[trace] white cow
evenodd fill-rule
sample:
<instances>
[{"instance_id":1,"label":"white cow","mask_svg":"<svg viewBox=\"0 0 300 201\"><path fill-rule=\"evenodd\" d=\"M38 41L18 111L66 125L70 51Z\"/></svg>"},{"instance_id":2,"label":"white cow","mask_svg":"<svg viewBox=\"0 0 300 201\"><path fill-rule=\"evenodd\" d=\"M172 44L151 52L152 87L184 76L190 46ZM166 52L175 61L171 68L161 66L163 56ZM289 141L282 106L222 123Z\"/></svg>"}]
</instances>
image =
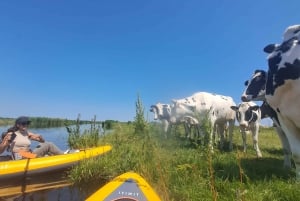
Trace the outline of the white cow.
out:
<instances>
[{"instance_id":1,"label":"white cow","mask_svg":"<svg viewBox=\"0 0 300 201\"><path fill-rule=\"evenodd\" d=\"M213 136L216 130L219 132L220 140L220 147L223 148L224 138L224 132L225 124L229 123L229 149L232 150L232 136L235 119L235 112L229 108L231 107L229 106L236 105L231 97L219 95L211 93L205 92L198 92L189 97L177 100L173 100L174 106L171 111L171 117L170 121L175 122L179 121L186 116L191 116L199 120L200 125L204 123L206 119L208 120L210 125L209 144L210 148L213 150L212 142Z\"/></svg>"},{"instance_id":2,"label":"white cow","mask_svg":"<svg viewBox=\"0 0 300 201\"><path fill-rule=\"evenodd\" d=\"M192 138L197 139L203 134L201 131L199 120L192 116L184 116L183 119L186 132L186 136L189 138L194 139Z\"/></svg>"},{"instance_id":3,"label":"white cow","mask_svg":"<svg viewBox=\"0 0 300 201\"><path fill-rule=\"evenodd\" d=\"M265 97L266 101L277 114L279 121L281 127L288 139L296 167L296 171L297 179L300 180L300 25L295 25L287 28L284 34L283 41L281 44L272 44L265 47L264 50L268 54L268 63L269 67L267 73L267 77L265 87Z\"/></svg>"},{"instance_id":4,"label":"white cow","mask_svg":"<svg viewBox=\"0 0 300 201\"><path fill-rule=\"evenodd\" d=\"M253 144L255 150L257 155L257 157L262 157L262 155L258 145L258 140L259 128L261 117L261 112L259 106L253 102L243 102L236 106L231 106L231 110L232 109L236 112L236 116L237 120L239 123L243 141L243 151L246 152L247 147L246 138L247 140L246 131L250 130L252 134Z\"/></svg>"},{"instance_id":5,"label":"white cow","mask_svg":"<svg viewBox=\"0 0 300 201\"><path fill-rule=\"evenodd\" d=\"M151 110L149 111L154 113L154 120L160 120L162 123L163 128L165 135L166 139L167 138L167 134L169 129L170 123L171 106L170 104L166 104L158 103L154 105L151 105L150 109Z\"/></svg>"},{"instance_id":6,"label":"white cow","mask_svg":"<svg viewBox=\"0 0 300 201\"><path fill-rule=\"evenodd\" d=\"M199 128L198 123L199 125L198 120L190 116L186 116L182 119L179 121L174 122L170 122L171 115L171 111L172 105L168 104L156 103L158 104L152 105L150 107L150 112L153 112L154 114L154 120L160 120L162 123L163 130L165 134L166 139L167 137L167 136L170 131L171 127L183 123L184 125L186 137L191 137L192 133L191 133L194 128L196 135L199 135L198 128Z\"/></svg>"}]
</instances>

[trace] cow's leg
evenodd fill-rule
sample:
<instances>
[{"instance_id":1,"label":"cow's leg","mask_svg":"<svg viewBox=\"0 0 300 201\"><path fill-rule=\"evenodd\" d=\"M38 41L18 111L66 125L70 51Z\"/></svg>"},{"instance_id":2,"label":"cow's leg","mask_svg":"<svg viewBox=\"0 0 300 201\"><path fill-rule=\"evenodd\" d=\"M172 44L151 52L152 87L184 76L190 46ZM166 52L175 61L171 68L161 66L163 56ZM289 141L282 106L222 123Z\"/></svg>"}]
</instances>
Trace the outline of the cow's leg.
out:
<instances>
[{"instance_id":1,"label":"cow's leg","mask_svg":"<svg viewBox=\"0 0 300 201\"><path fill-rule=\"evenodd\" d=\"M282 121L282 119L280 113L278 113L277 112L281 127L286 135L287 138L290 145L291 150L294 163L295 163L296 169L296 176L298 183L300 180L300 145L299 147L300 141L300 128L297 128L294 123L285 118L286 121ZM290 129L287 129L288 128Z\"/></svg>"},{"instance_id":2,"label":"cow's leg","mask_svg":"<svg viewBox=\"0 0 300 201\"><path fill-rule=\"evenodd\" d=\"M196 124L195 126L197 139L198 141L201 137L201 129L199 124Z\"/></svg>"},{"instance_id":3,"label":"cow's leg","mask_svg":"<svg viewBox=\"0 0 300 201\"><path fill-rule=\"evenodd\" d=\"M196 129L195 124L191 124L191 138L196 141L197 140Z\"/></svg>"},{"instance_id":4,"label":"cow's leg","mask_svg":"<svg viewBox=\"0 0 300 201\"><path fill-rule=\"evenodd\" d=\"M243 146L243 152L246 152L247 148L247 141L246 143L247 139L247 136L246 131L242 130L241 132L242 136Z\"/></svg>"},{"instance_id":5,"label":"cow's leg","mask_svg":"<svg viewBox=\"0 0 300 201\"><path fill-rule=\"evenodd\" d=\"M292 158L292 154L289 142L288 141L287 137L282 129L279 124L274 121L275 125L276 124L275 128L276 130L282 145L284 156L284 167L287 168L291 168L292 166L291 162Z\"/></svg>"},{"instance_id":6,"label":"cow's leg","mask_svg":"<svg viewBox=\"0 0 300 201\"><path fill-rule=\"evenodd\" d=\"M165 120L162 120L163 131L166 139L168 138L168 133L170 129L170 126L168 121L164 119Z\"/></svg>"},{"instance_id":7,"label":"cow's leg","mask_svg":"<svg viewBox=\"0 0 300 201\"><path fill-rule=\"evenodd\" d=\"M192 139L192 125L188 122L184 122L185 132L185 137L189 139Z\"/></svg>"},{"instance_id":8,"label":"cow's leg","mask_svg":"<svg viewBox=\"0 0 300 201\"><path fill-rule=\"evenodd\" d=\"M220 138L220 149L223 149L224 147L224 124L218 124L217 126L218 130L218 134Z\"/></svg>"},{"instance_id":9,"label":"cow's leg","mask_svg":"<svg viewBox=\"0 0 300 201\"><path fill-rule=\"evenodd\" d=\"M233 148L232 140L233 136L233 132L235 120L230 120L228 126L229 141L229 150L232 150Z\"/></svg>"},{"instance_id":10,"label":"cow's leg","mask_svg":"<svg viewBox=\"0 0 300 201\"><path fill-rule=\"evenodd\" d=\"M213 131L212 135L212 139L213 145L218 145L219 139L219 135L217 125L214 125L212 129L212 133Z\"/></svg>"},{"instance_id":11,"label":"cow's leg","mask_svg":"<svg viewBox=\"0 0 300 201\"><path fill-rule=\"evenodd\" d=\"M214 122L211 118L210 123L210 127L211 125L210 129L208 142L208 146L211 151L212 154L214 152L213 147L214 146L213 137L215 135L216 127L215 120Z\"/></svg>"},{"instance_id":12,"label":"cow's leg","mask_svg":"<svg viewBox=\"0 0 300 201\"><path fill-rule=\"evenodd\" d=\"M289 134L286 132L284 133L286 133L289 140L291 149L292 155L296 168L296 176L298 181L300 181L300 146L299 148L300 141L299 136L295 136L295 134ZM300 132L296 133L299 134Z\"/></svg>"},{"instance_id":13,"label":"cow's leg","mask_svg":"<svg viewBox=\"0 0 300 201\"><path fill-rule=\"evenodd\" d=\"M258 139L259 129L259 125L256 125L252 130L253 145L255 150L257 154L257 157L261 158L262 156L261 152L258 145Z\"/></svg>"}]
</instances>

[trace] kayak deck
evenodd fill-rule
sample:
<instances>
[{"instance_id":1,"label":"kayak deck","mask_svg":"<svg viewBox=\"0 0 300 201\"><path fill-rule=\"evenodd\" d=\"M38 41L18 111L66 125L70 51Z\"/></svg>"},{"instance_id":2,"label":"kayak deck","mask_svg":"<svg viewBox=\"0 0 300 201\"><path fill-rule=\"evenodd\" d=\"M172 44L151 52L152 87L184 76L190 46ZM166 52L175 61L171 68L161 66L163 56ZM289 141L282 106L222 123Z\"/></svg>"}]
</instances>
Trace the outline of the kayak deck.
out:
<instances>
[{"instance_id":1,"label":"kayak deck","mask_svg":"<svg viewBox=\"0 0 300 201\"><path fill-rule=\"evenodd\" d=\"M120 200L129 201L162 201L159 197L149 184L139 175L133 172L127 172L117 177L105 185L85 200L88 201L93 201L97 200L106 201L116 201Z\"/></svg>"}]
</instances>

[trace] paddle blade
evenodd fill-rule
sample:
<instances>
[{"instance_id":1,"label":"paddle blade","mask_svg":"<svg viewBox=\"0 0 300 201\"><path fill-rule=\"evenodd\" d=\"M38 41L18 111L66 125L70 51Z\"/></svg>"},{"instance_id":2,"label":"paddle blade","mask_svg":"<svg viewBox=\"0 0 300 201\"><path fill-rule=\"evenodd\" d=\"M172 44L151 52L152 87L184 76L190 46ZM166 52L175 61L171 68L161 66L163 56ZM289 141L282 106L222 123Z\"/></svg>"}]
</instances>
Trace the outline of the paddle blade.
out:
<instances>
[{"instance_id":1,"label":"paddle blade","mask_svg":"<svg viewBox=\"0 0 300 201\"><path fill-rule=\"evenodd\" d=\"M26 151L19 151L18 153L24 158L30 158L30 159L38 157L37 156L37 155L33 153Z\"/></svg>"}]
</instances>

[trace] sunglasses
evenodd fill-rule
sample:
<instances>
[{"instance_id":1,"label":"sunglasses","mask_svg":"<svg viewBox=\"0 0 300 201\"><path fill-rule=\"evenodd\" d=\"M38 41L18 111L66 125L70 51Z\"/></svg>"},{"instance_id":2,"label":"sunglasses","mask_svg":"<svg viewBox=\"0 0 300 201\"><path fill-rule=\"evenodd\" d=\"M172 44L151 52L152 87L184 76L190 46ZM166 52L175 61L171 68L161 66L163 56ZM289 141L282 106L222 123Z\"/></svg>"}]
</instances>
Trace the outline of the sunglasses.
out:
<instances>
[{"instance_id":1,"label":"sunglasses","mask_svg":"<svg viewBox=\"0 0 300 201\"><path fill-rule=\"evenodd\" d=\"M21 123L22 126L27 126L31 123L28 122L24 122L26 123Z\"/></svg>"}]
</instances>

